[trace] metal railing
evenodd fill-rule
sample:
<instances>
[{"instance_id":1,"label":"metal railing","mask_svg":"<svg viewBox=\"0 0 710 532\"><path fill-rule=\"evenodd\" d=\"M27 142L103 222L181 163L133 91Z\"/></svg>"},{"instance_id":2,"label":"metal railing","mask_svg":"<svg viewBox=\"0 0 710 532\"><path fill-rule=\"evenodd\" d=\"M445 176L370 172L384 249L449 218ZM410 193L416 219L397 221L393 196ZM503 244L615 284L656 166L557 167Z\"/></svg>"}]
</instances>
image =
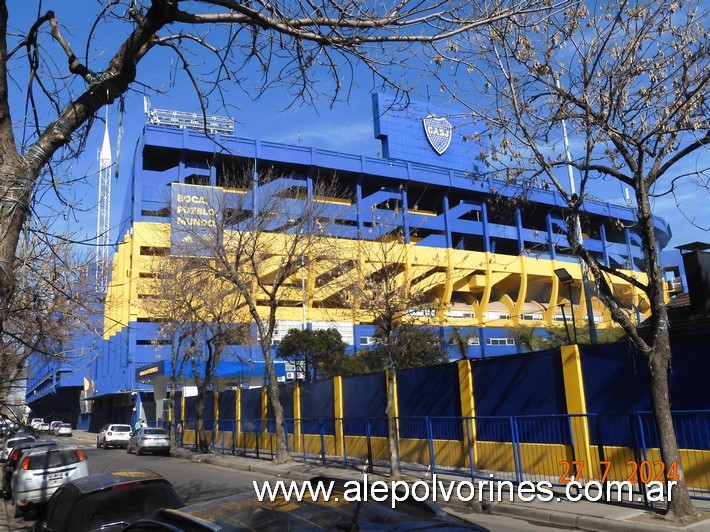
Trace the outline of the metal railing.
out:
<instances>
[{"instance_id":1,"label":"metal railing","mask_svg":"<svg viewBox=\"0 0 710 532\"><path fill-rule=\"evenodd\" d=\"M547 415L464 417L396 417L395 444L398 450L400 468L404 470L465 476L474 479L511 481L515 483L548 481L552 486L560 486L572 480L595 481L629 481L633 486L634 492L645 498L649 482L674 480L673 467L667 470L661 461L655 422L651 411L626 414ZM320 466L387 470L389 466L388 423L387 418L305 418L285 420L286 444L294 459ZM676 411L673 416L686 481L692 498L710 499L710 411ZM245 420L223 419L204 423L206 435L214 452L261 458L272 458L276 452L275 424L273 420ZM179 445L195 447L195 420L182 420Z\"/></svg>"}]
</instances>

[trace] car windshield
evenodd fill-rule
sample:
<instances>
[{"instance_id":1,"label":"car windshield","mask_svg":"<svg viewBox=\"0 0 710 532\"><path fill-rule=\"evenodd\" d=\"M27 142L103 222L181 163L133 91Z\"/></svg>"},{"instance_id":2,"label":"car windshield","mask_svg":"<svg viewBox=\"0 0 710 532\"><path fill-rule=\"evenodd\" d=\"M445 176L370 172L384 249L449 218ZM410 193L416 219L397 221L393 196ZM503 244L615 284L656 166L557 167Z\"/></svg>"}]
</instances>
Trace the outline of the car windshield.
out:
<instances>
[{"instance_id":1,"label":"car windshield","mask_svg":"<svg viewBox=\"0 0 710 532\"><path fill-rule=\"evenodd\" d=\"M64 450L51 450L41 453L30 455L28 469L36 470L37 469L49 469L73 464L80 461L76 449L66 449Z\"/></svg>"},{"instance_id":2,"label":"car windshield","mask_svg":"<svg viewBox=\"0 0 710 532\"><path fill-rule=\"evenodd\" d=\"M20 438L12 439L8 440L7 447L11 448L21 444L31 442L36 440L32 437L22 437L24 438Z\"/></svg>"},{"instance_id":3,"label":"car windshield","mask_svg":"<svg viewBox=\"0 0 710 532\"><path fill-rule=\"evenodd\" d=\"M55 442L36 442L39 444L25 447L26 446L19 446L15 448L8 462L10 467L14 467L14 466L22 455L24 453L38 447L42 447L55 445Z\"/></svg>"},{"instance_id":4,"label":"car windshield","mask_svg":"<svg viewBox=\"0 0 710 532\"><path fill-rule=\"evenodd\" d=\"M131 429L129 425L114 425L108 428L111 430L115 432L131 432Z\"/></svg>"},{"instance_id":5,"label":"car windshield","mask_svg":"<svg viewBox=\"0 0 710 532\"><path fill-rule=\"evenodd\" d=\"M150 435L167 435L166 431L163 429L145 429L143 434Z\"/></svg>"}]
</instances>

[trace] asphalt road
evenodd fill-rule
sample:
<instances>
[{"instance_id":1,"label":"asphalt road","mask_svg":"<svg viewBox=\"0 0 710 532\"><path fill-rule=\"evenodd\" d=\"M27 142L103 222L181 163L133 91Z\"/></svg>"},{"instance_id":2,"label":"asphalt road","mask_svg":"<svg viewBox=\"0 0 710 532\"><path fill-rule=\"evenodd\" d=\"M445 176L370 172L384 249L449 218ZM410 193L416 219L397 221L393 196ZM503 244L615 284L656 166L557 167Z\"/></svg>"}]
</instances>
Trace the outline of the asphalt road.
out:
<instances>
[{"instance_id":1,"label":"asphalt road","mask_svg":"<svg viewBox=\"0 0 710 532\"><path fill-rule=\"evenodd\" d=\"M254 473L206 464L194 463L179 459L147 455L143 456L129 455L122 449L99 450L87 441L70 438L61 438L62 443L71 443L79 446L86 454L92 473L141 468L147 468L165 477L175 486L176 490L187 504L194 503L253 490L252 481L277 480L277 477L268 477L261 473ZM465 515L457 514L457 516L468 519L493 531L530 532L549 530L550 526L544 526L503 516L472 514ZM11 505L5 501L3 510L6 514L10 532L30 531L33 523L13 518ZM0 516L0 524L4 520ZM0 532L4 531L0 525Z\"/></svg>"}]
</instances>

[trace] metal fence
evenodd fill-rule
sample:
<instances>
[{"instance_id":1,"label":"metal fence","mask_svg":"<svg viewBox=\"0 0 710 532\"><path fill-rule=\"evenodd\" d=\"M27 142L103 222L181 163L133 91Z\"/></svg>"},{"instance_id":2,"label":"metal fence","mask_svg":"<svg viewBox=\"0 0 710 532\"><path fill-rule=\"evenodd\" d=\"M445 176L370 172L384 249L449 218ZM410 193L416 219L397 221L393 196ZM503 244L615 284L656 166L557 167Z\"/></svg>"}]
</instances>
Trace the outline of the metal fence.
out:
<instances>
[{"instance_id":1,"label":"metal fence","mask_svg":"<svg viewBox=\"0 0 710 532\"><path fill-rule=\"evenodd\" d=\"M649 482L673 480L675 472L672 465L668 471L661 460L655 422L650 411L628 414L601 414L475 417L396 417L395 444L398 450L400 468L425 473L445 473L477 479L510 481L514 483L548 481L554 486L563 485L571 480L630 481L634 491L645 498ZM285 420L287 446L294 459L330 467L389 468L388 423L387 418L303 418ZM673 416L685 476L692 498L710 499L710 411L677 411ZM213 450L218 453L271 458L276 449L274 420L247 420L221 419L204 421L204 430ZM180 446L196 446L196 420L182 420L177 434Z\"/></svg>"}]
</instances>

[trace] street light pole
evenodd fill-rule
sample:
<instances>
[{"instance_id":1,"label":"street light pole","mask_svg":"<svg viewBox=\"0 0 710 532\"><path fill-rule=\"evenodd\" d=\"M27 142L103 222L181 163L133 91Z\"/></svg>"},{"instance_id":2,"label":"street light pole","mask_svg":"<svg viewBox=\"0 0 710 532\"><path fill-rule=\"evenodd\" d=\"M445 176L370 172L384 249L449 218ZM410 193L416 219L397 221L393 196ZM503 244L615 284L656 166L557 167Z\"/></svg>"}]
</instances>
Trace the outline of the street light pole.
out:
<instances>
[{"instance_id":1,"label":"street light pole","mask_svg":"<svg viewBox=\"0 0 710 532\"><path fill-rule=\"evenodd\" d=\"M571 315L571 319L573 327L574 337L575 344L578 344L577 331L576 326L576 322L574 314L574 309L572 300L572 296L571 283L568 283L568 289L569 299L571 310L570 309Z\"/></svg>"},{"instance_id":2,"label":"street light pole","mask_svg":"<svg viewBox=\"0 0 710 532\"><path fill-rule=\"evenodd\" d=\"M560 304L559 306L560 306L562 313L564 323L568 342L568 344L572 344L570 333L568 325L565 311L564 304Z\"/></svg>"}]
</instances>

